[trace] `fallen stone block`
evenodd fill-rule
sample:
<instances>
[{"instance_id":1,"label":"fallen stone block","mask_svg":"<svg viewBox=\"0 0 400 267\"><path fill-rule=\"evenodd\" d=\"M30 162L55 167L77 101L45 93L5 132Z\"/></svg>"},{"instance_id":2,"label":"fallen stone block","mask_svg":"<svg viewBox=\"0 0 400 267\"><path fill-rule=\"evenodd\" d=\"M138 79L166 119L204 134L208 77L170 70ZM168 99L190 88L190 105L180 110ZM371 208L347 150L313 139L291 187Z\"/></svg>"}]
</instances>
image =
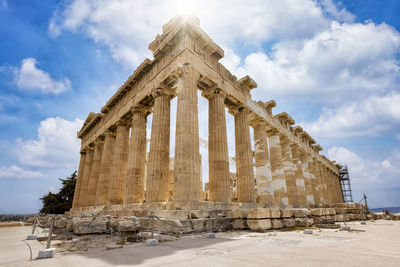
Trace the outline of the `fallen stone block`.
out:
<instances>
[{"instance_id":1,"label":"fallen stone block","mask_svg":"<svg viewBox=\"0 0 400 267\"><path fill-rule=\"evenodd\" d=\"M126 232L135 231L139 230L140 226L140 225L138 222L131 219L127 219L123 220L118 220L116 224L116 229L121 232Z\"/></svg>"},{"instance_id":2,"label":"fallen stone block","mask_svg":"<svg viewBox=\"0 0 400 267\"><path fill-rule=\"evenodd\" d=\"M271 220L269 219L265 219L255 220L249 219L248 218L247 223L249 227L252 231L263 231L267 230L271 228Z\"/></svg>"}]
</instances>

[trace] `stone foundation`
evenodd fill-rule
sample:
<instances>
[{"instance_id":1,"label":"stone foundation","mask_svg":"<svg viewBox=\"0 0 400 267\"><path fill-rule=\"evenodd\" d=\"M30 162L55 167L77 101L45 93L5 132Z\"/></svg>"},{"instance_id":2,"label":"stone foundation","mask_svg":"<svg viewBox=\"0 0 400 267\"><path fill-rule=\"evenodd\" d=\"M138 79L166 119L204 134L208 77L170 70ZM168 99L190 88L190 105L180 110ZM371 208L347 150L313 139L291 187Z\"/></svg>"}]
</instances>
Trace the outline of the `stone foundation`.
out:
<instances>
[{"instance_id":1,"label":"stone foundation","mask_svg":"<svg viewBox=\"0 0 400 267\"><path fill-rule=\"evenodd\" d=\"M154 228L155 232L172 233L193 233L206 232L210 230L210 220L212 231L242 230L261 231L276 229L302 227L321 227L326 224L331 226L336 222L348 221L378 219L400 220L400 214L385 215L378 213L365 214L365 207L360 204L339 204L309 209L301 208L262 207L262 205L255 205L236 203L216 203L200 202L201 209L169 210L167 203L154 203L150 206L136 204L127 206L119 205L73 209L68 214L56 216L55 223L55 228L63 228L78 234L108 233L110 228L120 232L130 232L139 230L149 230L151 226L150 215L156 215L159 219L154 219ZM47 218L42 216L40 220L41 225L49 226ZM133 220L130 216L137 216L137 221Z\"/></svg>"}]
</instances>

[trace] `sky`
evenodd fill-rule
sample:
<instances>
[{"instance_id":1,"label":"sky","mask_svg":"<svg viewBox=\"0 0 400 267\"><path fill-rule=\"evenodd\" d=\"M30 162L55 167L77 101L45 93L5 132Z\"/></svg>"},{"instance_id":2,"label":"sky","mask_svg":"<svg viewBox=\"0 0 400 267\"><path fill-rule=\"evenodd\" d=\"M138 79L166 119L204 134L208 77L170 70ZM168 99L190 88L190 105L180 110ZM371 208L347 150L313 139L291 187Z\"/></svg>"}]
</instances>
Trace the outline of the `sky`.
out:
<instances>
[{"instance_id":1,"label":"sky","mask_svg":"<svg viewBox=\"0 0 400 267\"><path fill-rule=\"evenodd\" d=\"M75 137L90 111L99 112L101 108L146 57L153 59L147 45L161 32L161 27L177 14L194 13L200 20L200 25L225 51L225 56L220 62L239 78L249 74L257 83L259 87L251 91L253 99L267 101L273 99L278 103L273 113L287 112L325 149L320 153L348 167L352 183L354 203L361 200L362 194L366 192L370 207L400 206L400 15L400 2L395 0L304 0L260 1L212 0L194 1L66 0L62 1L48 0L0 0L0 213L35 213L41 208L40 197L48 192L55 192L61 187L58 179L67 177L78 168L80 141ZM207 101L199 96L200 137L208 140L208 126ZM227 115L229 155L234 157L234 123L232 115ZM174 153L174 136L176 116L176 98L171 103L171 157ZM203 182L208 181L207 150L201 147ZM151 134L151 115L147 124L147 136Z\"/></svg>"}]
</instances>

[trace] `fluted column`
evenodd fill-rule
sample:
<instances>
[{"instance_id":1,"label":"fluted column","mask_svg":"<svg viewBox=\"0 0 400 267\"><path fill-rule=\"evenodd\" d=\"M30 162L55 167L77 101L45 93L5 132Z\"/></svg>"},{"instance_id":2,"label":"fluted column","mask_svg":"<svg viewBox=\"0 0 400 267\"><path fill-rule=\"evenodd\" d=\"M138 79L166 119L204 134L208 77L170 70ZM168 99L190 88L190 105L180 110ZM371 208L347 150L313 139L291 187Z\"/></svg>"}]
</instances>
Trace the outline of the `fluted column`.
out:
<instances>
[{"instance_id":1,"label":"fluted column","mask_svg":"<svg viewBox=\"0 0 400 267\"><path fill-rule=\"evenodd\" d=\"M319 189L321 202L322 204L326 204L330 202L328 202L327 189L325 173L323 168L323 164L319 161L318 160L317 164L320 175L321 180L320 181Z\"/></svg>"},{"instance_id":2,"label":"fluted column","mask_svg":"<svg viewBox=\"0 0 400 267\"><path fill-rule=\"evenodd\" d=\"M145 201L149 203L154 202L164 202L168 201L169 164L169 153L170 131L170 106L171 92L165 88L163 89L158 89L153 92L153 96L155 99L154 110L153 114L151 136L149 158L147 173L146 190L147 197Z\"/></svg>"},{"instance_id":3,"label":"fluted column","mask_svg":"<svg viewBox=\"0 0 400 267\"><path fill-rule=\"evenodd\" d=\"M95 203L97 186L99 177L99 172L100 166L101 156L103 145L103 141L99 139L98 138L95 142L95 147L93 156L93 160L88 186L88 193L87 191L88 199L88 206L93 206Z\"/></svg>"},{"instance_id":4,"label":"fluted column","mask_svg":"<svg viewBox=\"0 0 400 267\"><path fill-rule=\"evenodd\" d=\"M200 172L199 136L198 115L197 90L198 73L189 65L185 64L182 68L181 76L178 82L178 95L177 112L176 127L175 148L174 171L174 186L173 199L177 202L183 202L182 205L190 205L189 201L195 202L200 201L200 192L199 188Z\"/></svg>"},{"instance_id":5,"label":"fluted column","mask_svg":"<svg viewBox=\"0 0 400 267\"><path fill-rule=\"evenodd\" d=\"M288 203L294 207L298 207L297 194L296 180L295 171L295 166L293 162L291 150L291 147L288 139L282 137L281 139L281 143L282 155L284 167L284 171L286 182L288 198Z\"/></svg>"},{"instance_id":6,"label":"fluted column","mask_svg":"<svg viewBox=\"0 0 400 267\"><path fill-rule=\"evenodd\" d=\"M132 121L131 134L129 146L126 181L125 203L141 203L145 200L144 189L144 173L145 169L146 149L146 132L147 112L148 111L141 107L133 107L132 110Z\"/></svg>"},{"instance_id":7,"label":"fluted column","mask_svg":"<svg viewBox=\"0 0 400 267\"><path fill-rule=\"evenodd\" d=\"M274 204L289 205L288 199L288 195L285 176L284 169L284 165L282 156L282 152L279 132L276 130L271 130L267 132L269 138L270 152L270 159L272 176L274 195Z\"/></svg>"},{"instance_id":8,"label":"fluted column","mask_svg":"<svg viewBox=\"0 0 400 267\"><path fill-rule=\"evenodd\" d=\"M86 156L86 152L81 151L80 154L81 155L80 160L79 166L77 179L75 188L73 201L72 208L76 208L78 207L80 194L82 181L82 176L83 176L85 160Z\"/></svg>"},{"instance_id":9,"label":"fluted column","mask_svg":"<svg viewBox=\"0 0 400 267\"><path fill-rule=\"evenodd\" d=\"M237 190L238 202L256 202L255 189L254 177L253 164L253 158L251 146L249 123L248 116L249 110L244 107L240 107L234 112L235 120L235 138L236 158L237 180Z\"/></svg>"},{"instance_id":10,"label":"fluted column","mask_svg":"<svg viewBox=\"0 0 400 267\"><path fill-rule=\"evenodd\" d=\"M302 165L302 170L305 183L306 199L306 205L308 206L315 205L314 195L313 191L313 179L316 179L312 175L310 171L309 160L310 157L307 152L301 152L300 157Z\"/></svg>"},{"instance_id":11,"label":"fluted column","mask_svg":"<svg viewBox=\"0 0 400 267\"><path fill-rule=\"evenodd\" d=\"M313 192L314 200L316 205L320 203L320 201L318 189L318 174L319 176L317 169L315 165L315 159L311 156L307 159L309 160L308 163L311 174L312 192Z\"/></svg>"},{"instance_id":12,"label":"fluted column","mask_svg":"<svg viewBox=\"0 0 400 267\"><path fill-rule=\"evenodd\" d=\"M257 121L252 123L254 130L254 137L255 159L256 174L257 196L257 203L274 204L273 196L272 177L270 160L269 159L269 155L267 139L266 124L264 121Z\"/></svg>"},{"instance_id":13,"label":"fluted column","mask_svg":"<svg viewBox=\"0 0 400 267\"><path fill-rule=\"evenodd\" d=\"M211 88L205 94L209 101L209 148L209 194L211 202L230 202L231 200L230 180L229 167L229 161L227 139L227 134L225 112L225 106L224 102L225 98L225 93L218 88Z\"/></svg>"},{"instance_id":14,"label":"fluted column","mask_svg":"<svg viewBox=\"0 0 400 267\"><path fill-rule=\"evenodd\" d=\"M84 170L82 178L81 188L80 192L79 201L78 207L84 207L88 205L87 200L88 187L91 170L93 159L94 150L92 147L88 147L90 148L87 148L87 154L85 159Z\"/></svg>"},{"instance_id":15,"label":"fluted column","mask_svg":"<svg viewBox=\"0 0 400 267\"><path fill-rule=\"evenodd\" d=\"M96 195L95 205L106 205L108 200L109 182L111 178L111 170L113 155L115 139L115 133L108 130L105 134L105 138L103 148L101 160L101 164L99 172L99 178L97 186Z\"/></svg>"},{"instance_id":16,"label":"fluted column","mask_svg":"<svg viewBox=\"0 0 400 267\"><path fill-rule=\"evenodd\" d=\"M128 152L129 129L127 126L127 122L122 120L122 121L117 122L116 136L115 141L115 145L113 155L112 164L109 183L108 202L109 205L118 204L122 204L124 200L126 180L126 169Z\"/></svg>"},{"instance_id":17,"label":"fluted column","mask_svg":"<svg viewBox=\"0 0 400 267\"><path fill-rule=\"evenodd\" d=\"M292 153L293 163L295 166L295 176L296 180L295 181L296 185L297 197L298 206L303 208L306 204L306 193L305 182L303 174L302 164L301 162L300 153L298 145L294 144L293 146L292 144Z\"/></svg>"}]
</instances>

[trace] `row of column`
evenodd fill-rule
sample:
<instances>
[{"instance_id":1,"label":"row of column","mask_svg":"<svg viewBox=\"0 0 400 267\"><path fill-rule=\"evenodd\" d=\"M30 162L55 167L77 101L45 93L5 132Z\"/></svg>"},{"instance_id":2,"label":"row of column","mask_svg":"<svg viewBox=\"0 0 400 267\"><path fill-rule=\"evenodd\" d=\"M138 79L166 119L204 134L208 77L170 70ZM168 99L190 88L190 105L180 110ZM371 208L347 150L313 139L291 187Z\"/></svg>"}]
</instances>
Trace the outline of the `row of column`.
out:
<instances>
[{"instance_id":1,"label":"row of column","mask_svg":"<svg viewBox=\"0 0 400 267\"><path fill-rule=\"evenodd\" d=\"M255 158L257 189L257 202L271 204L291 205L296 207L343 202L338 176L314 157L300 148L297 144L291 143L275 129L271 129L267 130L264 122L257 122L253 123L254 130Z\"/></svg>"},{"instance_id":2,"label":"row of column","mask_svg":"<svg viewBox=\"0 0 400 267\"><path fill-rule=\"evenodd\" d=\"M150 202L167 202L170 197L168 193L169 175L170 121L170 101L174 94L167 86L153 91L154 104L150 147L146 181L146 198L145 194L146 124L149 109L141 106L132 107L132 118L130 122L122 120L117 123L114 130L105 132L103 139L99 139L81 152L77 183L75 193L73 207ZM254 179L253 156L251 145L249 123L249 109L240 106L231 111L235 119L235 138L237 186L237 202L254 202L301 206L323 203L339 202L340 195L335 193L336 183L332 173L320 163L280 136L278 131L271 130L267 131L265 122L259 121L254 126L256 179ZM175 144L173 201L185 205L201 200L199 186L201 167L199 149L199 139L197 86L198 74L188 65L183 65L176 89L178 99ZM213 202L231 202L231 192L225 110L225 93L217 87L212 87L202 93L209 101L209 199ZM131 125L131 135L129 136L129 125Z\"/></svg>"}]
</instances>

